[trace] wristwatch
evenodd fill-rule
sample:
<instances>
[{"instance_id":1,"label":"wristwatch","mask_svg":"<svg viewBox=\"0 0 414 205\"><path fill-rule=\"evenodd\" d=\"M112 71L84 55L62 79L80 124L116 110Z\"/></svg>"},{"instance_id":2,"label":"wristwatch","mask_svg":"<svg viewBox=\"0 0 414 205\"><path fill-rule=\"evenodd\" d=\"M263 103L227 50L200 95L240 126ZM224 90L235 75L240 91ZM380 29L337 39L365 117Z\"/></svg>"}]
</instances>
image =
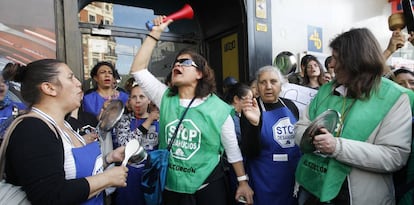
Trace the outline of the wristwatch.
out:
<instances>
[{"instance_id":1,"label":"wristwatch","mask_svg":"<svg viewBox=\"0 0 414 205\"><path fill-rule=\"evenodd\" d=\"M246 175L248 174L237 177L237 181L239 182L244 181L248 181L249 179L248 175Z\"/></svg>"}]
</instances>

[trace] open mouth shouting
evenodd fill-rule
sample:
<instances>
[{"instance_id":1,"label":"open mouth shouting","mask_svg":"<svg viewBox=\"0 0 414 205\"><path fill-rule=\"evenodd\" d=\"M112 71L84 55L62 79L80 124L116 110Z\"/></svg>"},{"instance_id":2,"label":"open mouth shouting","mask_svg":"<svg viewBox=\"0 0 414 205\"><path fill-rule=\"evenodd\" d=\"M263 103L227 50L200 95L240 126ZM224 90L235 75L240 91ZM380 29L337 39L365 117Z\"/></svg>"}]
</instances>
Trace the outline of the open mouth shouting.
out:
<instances>
[{"instance_id":1,"label":"open mouth shouting","mask_svg":"<svg viewBox=\"0 0 414 205\"><path fill-rule=\"evenodd\" d=\"M172 70L174 71L172 71L174 76L178 75L183 74L181 70L177 67Z\"/></svg>"},{"instance_id":2,"label":"open mouth shouting","mask_svg":"<svg viewBox=\"0 0 414 205\"><path fill-rule=\"evenodd\" d=\"M109 79L104 79L105 84L110 84L111 83L111 79L107 78Z\"/></svg>"}]
</instances>

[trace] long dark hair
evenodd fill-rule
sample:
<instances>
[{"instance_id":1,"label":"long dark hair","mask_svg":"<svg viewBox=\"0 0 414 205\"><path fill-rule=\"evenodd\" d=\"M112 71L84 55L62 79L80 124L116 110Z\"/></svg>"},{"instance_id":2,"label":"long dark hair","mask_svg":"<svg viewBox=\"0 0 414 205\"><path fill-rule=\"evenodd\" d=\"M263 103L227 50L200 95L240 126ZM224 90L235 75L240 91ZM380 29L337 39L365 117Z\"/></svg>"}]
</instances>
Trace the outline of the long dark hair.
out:
<instances>
[{"instance_id":1,"label":"long dark hair","mask_svg":"<svg viewBox=\"0 0 414 205\"><path fill-rule=\"evenodd\" d=\"M24 100L28 103L30 108L34 104L38 103L40 100L41 93L39 85L44 82L54 82L60 84L58 77L57 77L59 73L58 69L59 65L64 64L64 62L54 59L45 59L41 60L38 60L30 63L25 66L21 66L16 70L16 74L13 79L17 82L21 82L21 94Z\"/></svg>"},{"instance_id":2,"label":"long dark hair","mask_svg":"<svg viewBox=\"0 0 414 205\"><path fill-rule=\"evenodd\" d=\"M378 42L372 33L367 28L360 28L356 29L353 29L338 36L330 43L336 62L336 76L342 78L344 82L342 83L348 88L347 96L357 99L365 99L370 97L371 91L377 89L385 67L385 60L383 56Z\"/></svg>"},{"instance_id":3,"label":"long dark hair","mask_svg":"<svg viewBox=\"0 0 414 205\"><path fill-rule=\"evenodd\" d=\"M198 70L202 72L202 78L198 80L198 81L195 92L195 97L201 98L206 96L212 93L216 92L216 84L214 75L214 71L212 70L208 64L206 59L201 55L195 51L187 48L182 50L178 53L174 59L177 59L178 56L185 54L190 55L192 60L198 65ZM178 89L176 86L172 86L169 95L173 96L178 94Z\"/></svg>"},{"instance_id":4,"label":"long dark hair","mask_svg":"<svg viewBox=\"0 0 414 205\"><path fill-rule=\"evenodd\" d=\"M304 72L303 85L307 86L310 82L310 79L308 74L307 69L308 64L312 61L315 61L318 65L320 72L319 76L318 77L318 81L320 86L322 84L319 80L323 75L324 73L324 67L323 69L322 65L316 57L312 55L310 55L306 58L302 58L302 62L304 67Z\"/></svg>"}]
</instances>

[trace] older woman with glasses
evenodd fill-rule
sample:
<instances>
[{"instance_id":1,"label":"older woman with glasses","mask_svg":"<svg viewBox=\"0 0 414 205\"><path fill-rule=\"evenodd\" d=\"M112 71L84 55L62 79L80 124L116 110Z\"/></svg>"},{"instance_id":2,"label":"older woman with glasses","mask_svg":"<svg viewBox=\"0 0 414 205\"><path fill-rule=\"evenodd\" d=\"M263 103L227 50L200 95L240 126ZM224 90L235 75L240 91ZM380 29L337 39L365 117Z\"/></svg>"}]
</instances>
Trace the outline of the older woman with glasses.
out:
<instances>
[{"instance_id":1,"label":"older woman with glasses","mask_svg":"<svg viewBox=\"0 0 414 205\"><path fill-rule=\"evenodd\" d=\"M170 88L158 80L147 70L152 52L163 31L172 21L162 22L163 17L154 18L154 27L143 43L135 58L131 68L131 73L153 103L160 108L160 119L159 148L166 148L167 144L171 138L180 118L188 107L188 112L184 117L171 151L169 159L169 168L167 172L166 189L164 193L164 204L175 205L193 205L210 204L223 205L228 204L228 190L226 190L224 171L220 162L220 158L224 150L238 177L239 183L235 198L244 197L248 204L252 204L253 193L248 184L243 165L243 160L237 142L234 125L231 115L232 108L215 95L215 84L213 71L209 66L205 58L193 51L185 49L178 53L172 68Z\"/></svg>"}]
</instances>

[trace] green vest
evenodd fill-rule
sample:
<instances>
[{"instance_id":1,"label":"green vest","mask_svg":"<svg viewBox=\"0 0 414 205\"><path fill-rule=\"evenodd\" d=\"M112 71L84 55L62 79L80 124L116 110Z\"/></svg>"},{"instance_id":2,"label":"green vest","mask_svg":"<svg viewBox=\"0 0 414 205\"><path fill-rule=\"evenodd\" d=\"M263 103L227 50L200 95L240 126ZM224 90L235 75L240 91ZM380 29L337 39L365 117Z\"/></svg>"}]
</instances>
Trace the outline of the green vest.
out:
<instances>
[{"instance_id":1,"label":"green vest","mask_svg":"<svg viewBox=\"0 0 414 205\"><path fill-rule=\"evenodd\" d=\"M191 107L184 118L176 137L170 152L169 165L166 183L166 189L176 192L192 194L197 191L218 164L220 155L223 151L223 147L221 143L221 129L226 119L232 111L231 107L220 99L215 95L211 95L201 104L195 107ZM162 98L160 110L160 119L159 148L166 148L186 107L179 106L179 96L168 96L168 89Z\"/></svg>"},{"instance_id":2,"label":"green vest","mask_svg":"<svg viewBox=\"0 0 414 205\"><path fill-rule=\"evenodd\" d=\"M310 121L314 119L320 114L328 109L333 109L345 116L342 129L342 133L340 137L350 139L361 141L366 141L372 132L382 120L402 94L406 91L390 80L383 78L377 91L372 91L370 98L367 100L358 100L347 98L340 96L333 95L333 86L332 82L325 85L320 88L316 96L309 105L309 113ZM301 186L319 198L321 202L326 202L331 200L337 196L344 181L352 168L330 157L323 157L313 153L303 154L296 171L296 179ZM337 132L332 134L336 136Z\"/></svg>"}]
</instances>

